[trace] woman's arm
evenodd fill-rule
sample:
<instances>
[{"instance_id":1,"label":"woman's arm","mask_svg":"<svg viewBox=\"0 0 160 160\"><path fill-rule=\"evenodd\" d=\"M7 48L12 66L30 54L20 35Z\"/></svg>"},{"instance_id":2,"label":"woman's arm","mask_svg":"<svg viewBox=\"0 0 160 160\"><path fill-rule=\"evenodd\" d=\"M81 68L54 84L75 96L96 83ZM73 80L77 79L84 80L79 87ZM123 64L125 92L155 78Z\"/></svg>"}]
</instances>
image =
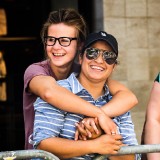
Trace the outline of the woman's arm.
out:
<instances>
[{"instance_id":1,"label":"woman's arm","mask_svg":"<svg viewBox=\"0 0 160 160\"><path fill-rule=\"evenodd\" d=\"M61 158L70 158L72 157L84 155L89 153L93 153L108 154L117 153L117 150L120 148L119 145L122 145L121 139L121 135L114 135L116 136L106 134L105 136L102 136L95 140L91 141L78 141L70 140L63 137L71 136L72 138L72 134L63 131L65 125L68 124L73 124L65 121L67 117L71 117L68 115L63 111L49 104L42 100L42 99L38 98L34 104L35 115L34 126L34 131L32 139L30 139L34 147L40 149L48 151L55 154L56 155ZM73 127L71 127L68 132L74 132L74 131ZM59 139L58 137L59 135L63 136Z\"/></svg>"},{"instance_id":2,"label":"woman's arm","mask_svg":"<svg viewBox=\"0 0 160 160\"><path fill-rule=\"evenodd\" d=\"M150 95L149 102L147 107L146 116L146 122L144 130L144 140L145 144L158 144L160 143L160 139L159 135L160 131L160 97L159 99L160 91L160 83L159 83L155 81L152 88ZM148 155L147 153L148 160L156 159L160 159L160 154L158 153L149 153Z\"/></svg>"},{"instance_id":3,"label":"woman's arm","mask_svg":"<svg viewBox=\"0 0 160 160\"><path fill-rule=\"evenodd\" d=\"M108 134L111 134L112 130L114 132L116 132L116 126L115 124L102 110L88 102L75 95L66 89L58 85L54 78L47 76L36 76L30 81L29 85L30 91L42 98L45 101L52 105L65 111L82 114L91 117L97 117L100 125L104 132Z\"/></svg>"},{"instance_id":4,"label":"woman's arm","mask_svg":"<svg viewBox=\"0 0 160 160\"><path fill-rule=\"evenodd\" d=\"M112 100L110 101L105 105L103 107L104 112L110 117L115 117L123 114L135 106L138 102L137 98L136 97L133 93L132 91L131 91L123 85L117 81L109 79L107 84L111 93L113 96Z\"/></svg>"},{"instance_id":5,"label":"woman's arm","mask_svg":"<svg viewBox=\"0 0 160 160\"><path fill-rule=\"evenodd\" d=\"M116 126L112 120L107 116L105 115L109 115L108 113L117 113L118 115L122 113L124 103L123 101L127 101L130 105L130 102L128 102L129 97L130 97L128 93L123 93L124 92L129 92L127 91L123 91L122 88L120 92L117 91L117 95L114 97L112 101L112 108L110 103L109 102L110 106L108 104L106 108L104 111L101 109L97 107L75 95L66 89L62 87L59 86L55 80L55 79L49 76L44 76L40 75L32 78L29 84L29 87L30 91L39 96L45 101L51 104L52 105L57 107L63 110L70 112L82 114L91 117L97 117L100 125L104 132L108 134L111 134L111 132L116 132ZM108 110L108 106L111 108L112 112ZM127 98L123 95L124 95L128 94ZM118 100L118 96L120 97ZM119 106L123 106L123 107L119 107ZM107 113L106 111L107 109L108 111ZM122 95L123 96L120 96L118 95ZM121 94L122 91L123 94ZM127 108L126 106L125 109ZM107 114L104 113L106 112Z\"/></svg>"},{"instance_id":6,"label":"woman's arm","mask_svg":"<svg viewBox=\"0 0 160 160\"><path fill-rule=\"evenodd\" d=\"M102 114L104 114L104 112L102 111L97 107L86 101L75 95L71 92L69 91L65 88L58 85L55 79L49 76L45 76L39 75L41 76L36 76L30 81L29 86L30 91L35 94L42 98L45 101L56 107L65 111L82 114L88 116L92 117L96 117Z\"/></svg>"},{"instance_id":7,"label":"woman's arm","mask_svg":"<svg viewBox=\"0 0 160 160\"><path fill-rule=\"evenodd\" d=\"M145 144L147 144L160 143L160 139L159 136L155 136L159 134L157 133L160 133L160 97L159 99L160 91L160 83L156 82L154 82L150 95L149 103L148 104L146 113L146 117L145 134Z\"/></svg>"},{"instance_id":8,"label":"woman's arm","mask_svg":"<svg viewBox=\"0 0 160 160\"><path fill-rule=\"evenodd\" d=\"M77 96L70 92L66 89L59 86L53 78L48 76L36 76L30 81L29 85L30 91L39 96L44 100L49 103L65 111L77 113L92 117L98 117L102 115L103 114L101 110ZM112 94L114 95L111 101L104 106L106 106L104 110L106 114L110 117L114 117L120 115L124 113L137 104L137 99L135 95L128 89L124 86L118 82L113 80L109 80L108 84Z\"/></svg>"},{"instance_id":9,"label":"woman's arm","mask_svg":"<svg viewBox=\"0 0 160 160\"><path fill-rule=\"evenodd\" d=\"M80 156L88 154L96 153L101 154L116 154L119 149L120 149L120 145L122 144L121 140L121 136L119 135L111 136L113 135L102 135L102 136L96 139L92 140L82 141L80 140L76 141L63 138L53 137L54 138L49 138L41 141L38 147L38 149L41 149L52 153L59 157L60 159L71 158L76 156Z\"/></svg>"}]
</instances>

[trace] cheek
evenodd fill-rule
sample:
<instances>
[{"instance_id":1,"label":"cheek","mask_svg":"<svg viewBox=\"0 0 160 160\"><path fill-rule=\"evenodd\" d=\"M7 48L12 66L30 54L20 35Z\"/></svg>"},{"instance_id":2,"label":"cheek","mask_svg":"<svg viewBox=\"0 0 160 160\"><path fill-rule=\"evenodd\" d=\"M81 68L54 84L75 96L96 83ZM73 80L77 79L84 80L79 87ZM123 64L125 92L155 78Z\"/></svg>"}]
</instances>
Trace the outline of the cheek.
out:
<instances>
[{"instance_id":1,"label":"cheek","mask_svg":"<svg viewBox=\"0 0 160 160\"><path fill-rule=\"evenodd\" d=\"M114 68L113 66L109 66L107 67L110 74L113 72Z\"/></svg>"},{"instance_id":2,"label":"cheek","mask_svg":"<svg viewBox=\"0 0 160 160\"><path fill-rule=\"evenodd\" d=\"M47 45L46 50L46 54L49 58L52 52L51 51L51 47L48 47Z\"/></svg>"},{"instance_id":3,"label":"cheek","mask_svg":"<svg viewBox=\"0 0 160 160\"><path fill-rule=\"evenodd\" d=\"M51 51L51 47L50 46L46 46L46 48L47 56Z\"/></svg>"},{"instance_id":4,"label":"cheek","mask_svg":"<svg viewBox=\"0 0 160 160\"><path fill-rule=\"evenodd\" d=\"M108 70L112 70L114 68L113 65L109 65L108 63L104 61L105 62L105 66L107 69Z\"/></svg>"},{"instance_id":5,"label":"cheek","mask_svg":"<svg viewBox=\"0 0 160 160\"><path fill-rule=\"evenodd\" d=\"M84 57L82 60L81 58L81 67L83 71L88 72L89 72L88 68L89 70L89 64L91 63L86 60L85 59Z\"/></svg>"},{"instance_id":6,"label":"cheek","mask_svg":"<svg viewBox=\"0 0 160 160\"><path fill-rule=\"evenodd\" d=\"M82 65L80 66L85 65L86 65L90 63L92 61L87 59L85 54L84 54L80 56L79 57L79 63Z\"/></svg>"},{"instance_id":7,"label":"cheek","mask_svg":"<svg viewBox=\"0 0 160 160\"><path fill-rule=\"evenodd\" d=\"M71 57L75 57L77 53L77 49L74 47L70 47L72 48L65 48L65 50L68 56Z\"/></svg>"}]
</instances>

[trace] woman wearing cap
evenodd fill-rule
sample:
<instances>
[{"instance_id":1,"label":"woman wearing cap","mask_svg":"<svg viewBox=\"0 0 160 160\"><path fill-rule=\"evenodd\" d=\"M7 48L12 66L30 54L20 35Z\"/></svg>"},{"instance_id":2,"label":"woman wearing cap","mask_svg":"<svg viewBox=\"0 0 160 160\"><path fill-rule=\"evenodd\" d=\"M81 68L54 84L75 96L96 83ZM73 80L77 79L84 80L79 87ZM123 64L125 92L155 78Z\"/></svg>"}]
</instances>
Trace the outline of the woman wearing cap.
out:
<instances>
[{"instance_id":1,"label":"woman wearing cap","mask_svg":"<svg viewBox=\"0 0 160 160\"><path fill-rule=\"evenodd\" d=\"M137 145L136 137L134 132L134 128L133 124L131 120L130 111L113 119L117 126L117 132L112 135L104 134L95 139L83 141L81 140L74 141L74 139L76 128L75 124L81 121L84 117L84 115L77 114L66 112L55 107L44 101L39 97L34 104L35 110L35 118L34 125L33 142L34 148L36 148L48 151L56 155L61 159L92 159L98 154L116 154L119 149L121 145ZM98 107L102 107L105 113L104 105L109 102L112 98L109 89L106 84L106 82L112 73L117 63L118 51L118 45L116 39L111 35L103 31L98 33L94 33L90 34L85 42L82 52L79 57L79 61L81 65L81 70L79 74L73 73L65 80L58 81L58 84L66 88L78 96L87 101L93 104ZM133 155L126 155L117 157L112 156L109 158L119 160L121 159L126 160L134 160L135 156Z\"/></svg>"},{"instance_id":2,"label":"woman wearing cap","mask_svg":"<svg viewBox=\"0 0 160 160\"><path fill-rule=\"evenodd\" d=\"M93 117L97 117L102 128L109 134L111 134L111 131L115 131L116 129L115 125L110 123L109 122L110 126L106 126L106 125L110 119L107 117L113 117L123 113L137 104L137 99L134 94L122 85L117 82L110 80L107 82L111 90L111 93L114 95L112 100L106 106L106 114L100 109L76 96L72 93L68 91L64 88L57 85L56 80L66 79L72 71L77 72L78 70L78 65L74 61L77 52L80 50L87 33L86 29L86 25L84 20L82 16L73 9L60 9L60 10L51 12L47 20L42 29L41 35L44 46L45 51L47 55L47 59L41 62L30 65L26 70L24 76L24 83L23 106L24 112L25 134L25 149L32 149L32 145L29 145L28 140L29 137L33 131L34 111L33 104L37 97L38 96L47 102L57 107L66 111L83 114L87 116Z\"/></svg>"}]
</instances>

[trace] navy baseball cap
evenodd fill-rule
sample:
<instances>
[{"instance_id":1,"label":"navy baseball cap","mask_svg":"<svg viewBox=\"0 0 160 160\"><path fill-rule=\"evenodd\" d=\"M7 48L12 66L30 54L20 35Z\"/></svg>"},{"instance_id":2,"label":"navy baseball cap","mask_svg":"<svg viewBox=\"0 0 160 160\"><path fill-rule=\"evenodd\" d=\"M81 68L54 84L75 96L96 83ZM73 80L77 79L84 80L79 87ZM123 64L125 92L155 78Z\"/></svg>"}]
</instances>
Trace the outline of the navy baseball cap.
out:
<instances>
[{"instance_id":1,"label":"navy baseball cap","mask_svg":"<svg viewBox=\"0 0 160 160\"><path fill-rule=\"evenodd\" d=\"M82 48L82 52L83 54L84 50L90 46L97 41L102 40L106 42L111 46L113 50L116 54L118 57L118 43L116 39L113 35L109 34L104 31L101 31L97 33L92 33L88 35L85 42L84 43L83 50Z\"/></svg>"}]
</instances>

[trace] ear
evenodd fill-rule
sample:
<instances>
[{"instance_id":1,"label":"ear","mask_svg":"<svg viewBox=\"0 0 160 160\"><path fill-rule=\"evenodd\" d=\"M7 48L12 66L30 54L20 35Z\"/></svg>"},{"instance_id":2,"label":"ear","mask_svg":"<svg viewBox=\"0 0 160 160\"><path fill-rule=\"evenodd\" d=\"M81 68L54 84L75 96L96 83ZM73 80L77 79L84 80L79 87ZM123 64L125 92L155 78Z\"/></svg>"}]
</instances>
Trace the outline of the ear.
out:
<instances>
[{"instance_id":1,"label":"ear","mask_svg":"<svg viewBox=\"0 0 160 160\"><path fill-rule=\"evenodd\" d=\"M113 66L113 72L117 66L116 62Z\"/></svg>"}]
</instances>

